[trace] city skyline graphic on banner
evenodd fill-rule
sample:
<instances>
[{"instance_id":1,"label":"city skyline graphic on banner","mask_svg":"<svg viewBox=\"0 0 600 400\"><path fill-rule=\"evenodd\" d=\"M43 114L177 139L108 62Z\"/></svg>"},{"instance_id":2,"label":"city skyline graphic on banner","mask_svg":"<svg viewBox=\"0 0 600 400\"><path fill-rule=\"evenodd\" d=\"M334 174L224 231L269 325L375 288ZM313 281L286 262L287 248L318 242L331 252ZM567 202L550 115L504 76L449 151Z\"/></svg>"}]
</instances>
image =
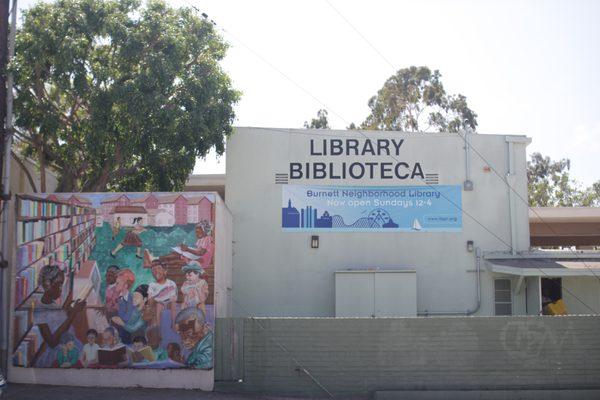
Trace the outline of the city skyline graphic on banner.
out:
<instances>
[{"instance_id":1,"label":"city skyline graphic on banner","mask_svg":"<svg viewBox=\"0 0 600 400\"><path fill-rule=\"evenodd\" d=\"M282 229L286 231L308 231L319 230L342 231L401 231L405 232L428 231L441 231L445 232L460 231L462 227L461 208L461 186L442 185L432 188L417 186L375 187L286 185L282 189Z\"/></svg>"}]
</instances>

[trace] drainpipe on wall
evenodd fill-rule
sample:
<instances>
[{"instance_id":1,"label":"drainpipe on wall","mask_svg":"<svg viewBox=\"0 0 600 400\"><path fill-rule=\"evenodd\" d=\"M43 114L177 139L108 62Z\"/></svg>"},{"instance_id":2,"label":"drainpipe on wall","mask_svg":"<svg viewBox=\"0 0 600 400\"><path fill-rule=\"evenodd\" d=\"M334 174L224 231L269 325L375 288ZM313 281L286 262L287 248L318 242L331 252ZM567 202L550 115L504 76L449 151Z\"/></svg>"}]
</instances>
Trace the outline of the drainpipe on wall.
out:
<instances>
[{"instance_id":1,"label":"drainpipe on wall","mask_svg":"<svg viewBox=\"0 0 600 400\"><path fill-rule=\"evenodd\" d=\"M468 133L466 131L462 133L464 135L464 139L465 147L464 145L465 153L465 180L463 183L463 191L472 191L474 186L470 176L470 147L469 142L467 138Z\"/></svg>"},{"instance_id":2,"label":"drainpipe on wall","mask_svg":"<svg viewBox=\"0 0 600 400\"><path fill-rule=\"evenodd\" d=\"M476 275L476 294L477 298L475 308L462 311L433 311L431 312L427 310L417 313L418 316L438 316L463 315L467 316L475 314L479 310L481 306L481 263L482 253L479 247L476 247L474 255L475 255Z\"/></svg>"},{"instance_id":3,"label":"drainpipe on wall","mask_svg":"<svg viewBox=\"0 0 600 400\"><path fill-rule=\"evenodd\" d=\"M508 166L506 176L508 195L508 200L510 223L511 247L511 255L516 256L518 244L517 234L518 234L516 197L515 192L516 194L515 184L519 175L519 174L515 172L515 165L516 163L514 153L515 144L522 144L526 146L531 143L531 139L524 136L507 136L505 139L508 146Z\"/></svg>"},{"instance_id":4,"label":"drainpipe on wall","mask_svg":"<svg viewBox=\"0 0 600 400\"><path fill-rule=\"evenodd\" d=\"M514 142L507 137L506 141L508 145L508 166L506 176L508 195L509 218L510 224L511 248L511 253L513 256L516 255L516 225L514 203L514 183L516 179L513 166Z\"/></svg>"}]
</instances>

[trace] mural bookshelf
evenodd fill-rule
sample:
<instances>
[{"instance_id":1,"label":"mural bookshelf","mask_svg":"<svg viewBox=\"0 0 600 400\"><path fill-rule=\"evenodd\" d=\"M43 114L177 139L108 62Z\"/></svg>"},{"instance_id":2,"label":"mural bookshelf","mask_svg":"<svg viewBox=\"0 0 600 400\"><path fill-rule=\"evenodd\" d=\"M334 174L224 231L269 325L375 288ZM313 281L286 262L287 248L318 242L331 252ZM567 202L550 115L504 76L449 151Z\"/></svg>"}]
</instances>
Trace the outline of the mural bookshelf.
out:
<instances>
[{"instance_id":1,"label":"mural bookshelf","mask_svg":"<svg viewBox=\"0 0 600 400\"><path fill-rule=\"evenodd\" d=\"M73 280L82 264L88 259L95 244L96 213L94 208L70 204L64 201L45 199L19 194L17 204L17 251L14 299L15 303L14 338L14 365L19 366L31 366L44 348L40 331L34 323L34 312L36 308L60 309L73 290ZM43 292L39 278L41 269L47 265L58 265L65 277L60 298L52 304L42 304L40 300Z\"/></svg>"}]
</instances>

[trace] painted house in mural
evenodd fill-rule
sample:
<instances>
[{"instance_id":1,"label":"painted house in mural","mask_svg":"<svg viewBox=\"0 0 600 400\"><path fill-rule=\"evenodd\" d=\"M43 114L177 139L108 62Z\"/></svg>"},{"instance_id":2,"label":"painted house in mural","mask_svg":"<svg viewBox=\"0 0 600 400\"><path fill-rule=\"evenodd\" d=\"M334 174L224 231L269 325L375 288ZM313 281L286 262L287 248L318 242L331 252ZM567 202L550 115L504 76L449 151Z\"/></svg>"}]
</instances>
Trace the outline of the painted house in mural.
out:
<instances>
[{"instance_id":1,"label":"painted house in mural","mask_svg":"<svg viewBox=\"0 0 600 400\"><path fill-rule=\"evenodd\" d=\"M166 227L175 225L175 217L170 213L162 209L149 210L149 218L150 222L153 226L162 227Z\"/></svg>"},{"instance_id":2,"label":"painted house in mural","mask_svg":"<svg viewBox=\"0 0 600 400\"><path fill-rule=\"evenodd\" d=\"M159 200L158 199L154 193L151 193L143 197L131 200L131 205L142 206L147 210L151 210L158 209Z\"/></svg>"},{"instance_id":3,"label":"painted house in mural","mask_svg":"<svg viewBox=\"0 0 600 400\"><path fill-rule=\"evenodd\" d=\"M113 222L120 218L121 226L126 227L130 227L134 226L134 221L138 218L142 218L140 224L144 226L149 225L148 220L148 213L146 209L142 206L132 206L118 206L114 207L111 218Z\"/></svg>"},{"instance_id":4,"label":"painted house in mural","mask_svg":"<svg viewBox=\"0 0 600 400\"><path fill-rule=\"evenodd\" d=\"M163 210L167 212L174 216L175 222L176 225L183 224L187 223L188 211L188 200L183 195L179 194L175 194L173 195L159 196L159 209Z\"/></svg>"},{"instance_id":5,"label":"painted house in mural","mask_svg":"<svg viewBox=\"0 0 600 400\"><path fill-rule=\"evenodd\" d=\"M216 193L130 193L124 194L86 193L85 194L18 196L16 275L13 288L12 362L10 375L14 382L56 383L56 369L68 369L69 381L90 385L115 386L143 386L151 382L160 382L159 386L212 389L215 317L229 317L230 307L225 288L231 288L231 216ZM107 229L96 222L98 218L111 223L119 217L122 224ZM201 216L210 226L205 232L197 231L194 226ZM71 299L80 301L70 305L74 319L68 316L64 308ZM89 334L95 335L97 346L92 348L88 341ZM165 369L181 369L181 374L166 374ZM126 374L109 370L129 368ZM136 218L142 218L141 226L133 223ZM193 376L183 370L193 370Z\"/></svg>"},{"instance_id":6,"label":"painted house in mural","mask_svg":"<svg viewBox=\"0 0 600 400\"><path fill-rule=\"evenodd\" d=\"M119 206L129 206L131 203L131 201L127 195L122 194L120 195L114 195L102 200L101 203L101 207L100 214L105 222L113 223L111 218L113 213L114 207Z\"/></svg>"},{"instance_id":7,"label":"painted house in mural","mask_svg":"<svg viewBox=\"0 0 600 400\"><path fill-rule=\"evenodd\" d=\"M71 195L67 200L68 203L74 205L85 207L92 207L92 202L84 197L76 195Z\"/></svg>"},{"instance_id":8,"label":"painted house in mural","mask_svg":"<svg viewBox=\"0 0 600 400\"><path fill-rule=\"evenodd\" d=\"M200 197L188 198L188 221L195 223L197 223L202 220L210 220L212 213L212 203L206 197L202 196Z\"/></svg>"},{"instance_id":9,"label":"painted house in mural","mask_svg":"<svg viewBox=\"0 0 600 400\"><path fill-rule=\"evenodd\" d=\"M131 203L133 205L142 206L147 211L147 225L167 227L175 225L174 210L169 209L168 207L164 208L159 208L160 201L165 195L159 196L153 193L151 193L141 198L133 199ZM167 195L167 197L171 197L171 195Z\"/></svg>"}]
</instances>

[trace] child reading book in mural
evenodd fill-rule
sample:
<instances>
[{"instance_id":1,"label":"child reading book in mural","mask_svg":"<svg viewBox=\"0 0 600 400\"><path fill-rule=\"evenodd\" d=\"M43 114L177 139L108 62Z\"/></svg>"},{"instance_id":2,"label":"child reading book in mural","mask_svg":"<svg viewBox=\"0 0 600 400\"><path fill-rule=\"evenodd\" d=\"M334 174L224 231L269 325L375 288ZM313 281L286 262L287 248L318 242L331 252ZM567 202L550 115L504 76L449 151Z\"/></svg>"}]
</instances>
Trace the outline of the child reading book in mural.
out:
<instances>
[{"instance_id":1,"label":"child reading book in mural","mask_svg":"<svg viewBox=\"0 0 600 400\"><path fill-rule=\"evenodd\" d=\"M114 327L106 327L102 334L102 339L100 348L105 349L111 349L121 344L120 342L120 338L117 331Z\"/></svg>"},{"instance_id":2,"label":"child reading book in mural","mask_svg":"<svg viewBox=\"0 0 600 400\"><path fill-rule=\"evenodd\" d=\"M205 272L197 261L192 261L183 267L182 270L185 274L186 280L181 287L181 292L184 297L184 307L199 307L205 314L206 312L205 303L209 295L209 286L206 280L205 280L200 277L205 274Z\"/></svg>"},{"instance_id":3,"label":"child reading book in mural","mask_svg":"<svg viewBox=\"0 0 600 400\"><path fill-rule=\"evenodd\" d=\"M52 362L54 350L59 344L63 336L70 328L74 320L77 316L86 306L86 302L84 299L72 300L72 293L69 293L63 304L62 309L66 317L53 333L48 323L38 323L37 325L44 342L42 351L38 352L38 355L46 356L44 362L37 366L48 367ZM62 296L63 285L65 278L64 273L57 265L48 265L41 268L39 275L39 279L40 285L44 291L41 300L42 304L55 304ZM37 359L32 359L31 364L36 365ZM48 347L52 350L47 354Z\"/></svg>"},{"instance_id":4,"label":"child reading book in mural","mask_svg":"<svg viewBox=\"0 0 600 400\"><path fill-rule=\"evenodd\" d=\"M208 221L202 219L195 227L196 240L195 247L190 247L184 244L174 248L172 252L166 255L156 257L147 250L144 251L144 267L149 268L154 264L158 262L162 263L168 266L180 267L192 261L198 261L204 269L210 265L214 251L214 243L211 235L212 227Z\"/></svg>"},{"instance_id":5,"label":"child reading book in mural","mask_svg":"<svg viewBox=\"0 0 600 400\"><path fill-rule=\"evenodd\" d=\"M180 311L175 319L176 329L181 338L182 345L190 352L185 362L186 366L196 369L212 369L213 365L213 334L206 322L205 315L201 310L195 307L189 307Z\"/></svg>"},{"instance_id":6,"label":"child reading book in mural","mask_svg":"<svg viewBox=\"0 0 600 400\"><path fill-rule=\"evenodd\" d=\"M57 353L57 366L61 368L67 368L76 367L80 366L79 361L79 351L75 344L75 338L70 332L66 332L61 336L60 343L60 347Z\"/></svg>"},{"instance_id":7,"label":"child reading book in mural","mask_svg":"<svg viewBox=\"0 0 600 400\"><path fill-rule=\"evenodd\" d=\"M135 289L132 295L132 301L134 307L129 315L129 319L125 320L120 316L114 316L111 320L114 324L121 328L133 337L143 335L146 327L146 322L143 318L144 309L148 298L148 284L142 284Z\"/></svg>"},{"instance_id":8,"label":"child reading book in mural","mask_svg":"<svg viewBox=\"0 0 600 400\"><path fill-rule=\"evenodd\" d=\"M168 358L173 361L180 364L185 364L185 361L182 354L181 353L181 348L178 343L172 342L167 344L167 350Z\"/></svg>"},{"instance_id":9,"label":"child reading book in mural","mask_svg":"<svg viewBox=\"0 0 600 400\"><path fill-rule=\"evenodd\" d=\"M98 336L98 332L94 329L89 329L86 334L87 343L83 347L83 349L81 357L81 361L84 367L91 367L95 366L98 362L98 354L99 346L97 342Z\"/></svg>"},{"instance_id":10,"label":"child reading book in mural","mask_svg":"<svg viewBox=\"0 0 600 400\"><path fill-rule=\"evenodd\" d=\"M171 323L173 328L176 314L177 287L174 281L167 279L167 272L165 267L162 264L158 263L152 266L152 274L155 280L155 282L150 283L148 289L148 305L155 308L154 320L153 325L160 325L160 321L163 311L168 308L171 313Z\"/></svg>"},{"instance_id":11,"label":"child reading book in mural","mask_svg":"<svg viewBox=\"0 0 600 400\"><path fill-rule=\"evenodd\" d=\"M146 230L142 225L143 217L136 217L133 221L133 228L127 232L122 242L118 244L116 248L110 251L110 254L113 258L124 247L136 247L136 257L142 259L142 248L143 242L139 235Z\"/></svg>"},{"instance_id":12,"label":"child reading book in mural","mask_svg":"<svg viewBox=\"0 0 600 400\"><path fill-rule=\"evenodd\" d=\"M168 356L167 352L164 348L160 347L160 344L162 339L159 326L153 326L148 328L146 332L146 337L148 345L152 349L156 361L162 361L167 360Z\"/></svg>"},{"instance_id":13,"label":"child reading book in mural","mask_svg":"<svg viewBox=\"0 0 600 400\"><path fill-rule=\"evenodd\" d=\"M152 362L156 361L156 357L153 351L150 346L148 346L146 338L143 336L136 336L133 340L133 345L131 351L131 358L133 363L145 363Z\"/></svg>"},{"instance_id":14,"label":"child reading book in mural","mask_svg":"<svg viewBox=\"0 0 600 400\"><path fill-rule=\"evenodd\" d=\"M113 327L106 327L102 334L102 343L98 351L98 367L103 368L110 367L108 368L124 367L129 364L126 347L122 344L117 330Z\"/></svg>"}]
</instances>

